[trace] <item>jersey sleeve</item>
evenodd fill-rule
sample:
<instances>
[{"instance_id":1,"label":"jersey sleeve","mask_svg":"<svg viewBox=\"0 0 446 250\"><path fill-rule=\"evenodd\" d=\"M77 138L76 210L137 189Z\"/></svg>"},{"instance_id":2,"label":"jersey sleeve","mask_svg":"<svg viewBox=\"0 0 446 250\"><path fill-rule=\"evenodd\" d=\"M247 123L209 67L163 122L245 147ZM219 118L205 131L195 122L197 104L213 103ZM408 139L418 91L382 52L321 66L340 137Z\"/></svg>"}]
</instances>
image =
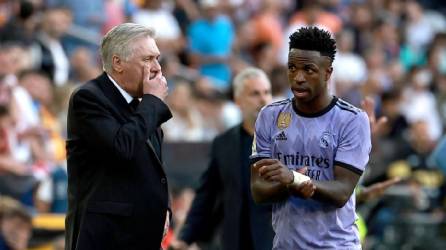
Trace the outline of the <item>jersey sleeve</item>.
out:
<instances>
[{"instance_id":1,"label":"jersey sleeve","mask_svg":"<svg viewBox=\"0 0 446 250\"><path fill-rule=\"evenodd\" d=\"M271 126L275 123L272 123L272 119L269 117L272 117L271 111L265 108L263 108L259 113L255 125L255 129L253 142L252 147L252 153L250 157L251 164L261 159L267 158L271 158L271 150L272 142L270 134Z\"/></svg>"},{"instance_id":2,"label":"jersey sleeve","mask_svg":"<svg viewBox=\"0 0 446 250\"><path fill-rule=\"evenodd\" d=\"M371 151L371 137L369 120L365 112L360 112L355 116L351 122L349 122L341 132L339 145L335 156L334 165L340 166L348 169L358 174L362 174L367 164L369 159L369 155Z\"/></svg>"}]
</instances>

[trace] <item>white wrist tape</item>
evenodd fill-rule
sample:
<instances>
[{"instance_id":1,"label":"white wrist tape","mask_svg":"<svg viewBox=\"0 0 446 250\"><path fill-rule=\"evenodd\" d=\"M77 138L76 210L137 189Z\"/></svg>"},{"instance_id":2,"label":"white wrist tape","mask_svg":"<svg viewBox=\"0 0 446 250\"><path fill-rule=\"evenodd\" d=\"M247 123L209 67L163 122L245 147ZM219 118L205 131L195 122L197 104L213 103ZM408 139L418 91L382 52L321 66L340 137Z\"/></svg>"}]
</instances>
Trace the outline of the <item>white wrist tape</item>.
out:
<instances>
[{"instance_id":1,"label":"white wrist tape","mask_svg":"<svg viewBox=\"0 0 446 250\"><path fill-rule=\"evenodd\" d=\"M307 176L296 171L292 170L293 176L293 182L288 186L298 186L302 184L302 183L310 180L310 177Z\"/></svg>"}]
</instances>

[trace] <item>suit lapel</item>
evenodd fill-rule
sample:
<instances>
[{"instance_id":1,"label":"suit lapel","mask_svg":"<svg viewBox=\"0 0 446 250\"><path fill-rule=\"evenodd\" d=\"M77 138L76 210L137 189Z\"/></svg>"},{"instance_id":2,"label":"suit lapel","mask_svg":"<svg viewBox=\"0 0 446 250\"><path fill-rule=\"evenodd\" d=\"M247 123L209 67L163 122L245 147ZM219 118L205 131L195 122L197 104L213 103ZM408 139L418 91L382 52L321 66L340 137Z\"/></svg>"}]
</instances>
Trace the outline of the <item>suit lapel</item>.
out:
<instances>
[{"instance_id":1,"label":"suit lapel","mask_svg":"<svg viewBox=\"0 0 446 250\"><path fill-rule=\"evenodd\" d=\"M131 113L131 108L130 106L122 95L109 78L105 72L102 75L97 78L98 85L99 87L103 92L105 96L109 99L112 104L119 112L121 116L126 117Z\"/></svg>"},{"instance_id":2,"label":"suit lapel","mask_svg":"<svg viewBox=\"0 0 446 250\"><path fill-rule=\"evenodd\" d=\"M123 118L125 121L127 118L131 113L132 111L130 106L122 95L109 78L105 72L97 78L98 85L105 95ZM147 138L146 143L161 166L163 165L161 160L158 156L149 138L148 140ZM158 138L161 138L158 130L156 131Z\"/></svg>"},{"instance_id":3,"label":"suit lapel","mask_svg":"<svg viewBox=\"0 0 446 250\"><path fill-rule=\"evenodd\" d=\"M155 157L161 166L163 166L161 159L160 159L156 153L156 152L153 145L150 140L151 139L147 139L146 142L147 146L148 145L152 152Z\"/></svg>"}]
</instances>

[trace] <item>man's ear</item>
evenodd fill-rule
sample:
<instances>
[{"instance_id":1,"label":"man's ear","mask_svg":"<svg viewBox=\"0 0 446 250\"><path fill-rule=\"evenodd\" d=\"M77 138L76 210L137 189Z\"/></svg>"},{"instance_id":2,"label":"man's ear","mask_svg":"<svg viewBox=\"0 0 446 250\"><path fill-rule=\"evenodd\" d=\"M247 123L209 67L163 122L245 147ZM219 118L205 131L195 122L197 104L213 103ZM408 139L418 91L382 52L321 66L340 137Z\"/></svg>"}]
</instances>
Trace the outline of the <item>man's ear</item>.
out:
<instances>
[{"instance_id":1,"label":"man's ear","mask_svg":"<svg viewBox=\"0 0 446 250\"><path fill-rule=\"evenodd\" d=\"M113 55L112 60L112 69L118 73L121 73L123 71L123 67L122 62L123 62L119 56L115 55Z\"/></svg>"},{"instance_id":2,"label":"man's ear","mask_svg":"<svg viewBox=\"0 0 446 250\"><path fill-rule=\"evenodd\" d=\"M329 80L331 76L333 71L333 67L330 65L331 66L327 67L325 74L325 81L328 81Z\"/></svg>"}]
</instances>

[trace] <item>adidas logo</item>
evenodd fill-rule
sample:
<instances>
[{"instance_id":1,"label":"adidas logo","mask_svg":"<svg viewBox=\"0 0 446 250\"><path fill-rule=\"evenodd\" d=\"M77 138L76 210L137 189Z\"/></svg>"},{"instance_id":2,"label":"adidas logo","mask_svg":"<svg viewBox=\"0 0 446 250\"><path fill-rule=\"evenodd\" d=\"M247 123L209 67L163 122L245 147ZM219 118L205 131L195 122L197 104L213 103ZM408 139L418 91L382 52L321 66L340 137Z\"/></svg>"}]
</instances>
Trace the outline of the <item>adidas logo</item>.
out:
<instances>
[{"instance_id":1,"label":"adidas logo","mask_svg":"<svg viewBox=\"0 0 446 250\"><path fill-rule=\"evenodd\" d=\"M276 136L276 140L287 140L287 138L283 130L281 133Z\"/></svg>"}]
</instances>

